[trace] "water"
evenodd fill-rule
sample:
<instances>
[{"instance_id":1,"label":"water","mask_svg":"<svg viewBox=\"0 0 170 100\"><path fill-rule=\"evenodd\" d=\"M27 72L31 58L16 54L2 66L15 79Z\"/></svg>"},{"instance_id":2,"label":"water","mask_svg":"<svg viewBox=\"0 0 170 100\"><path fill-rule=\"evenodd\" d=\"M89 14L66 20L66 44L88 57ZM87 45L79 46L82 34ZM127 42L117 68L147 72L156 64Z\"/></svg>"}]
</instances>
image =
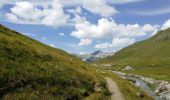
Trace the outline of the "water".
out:
<instances>
[{"instance_id":1,"label":"water","mask_svg":"<svg viewBox=\"0 0 170 100\"><path fill-rule=\"evenodd\" d=\"M147 83L140 79L134 76L128 75L127 76L123 76L126 78L134 81L136 83L134 83L137 87L141 88L144 92L156 100L163 100L163 99L156 95L151 89L148 85Z\"/></svg>"},{"instance_id":2,"label":"water","mask_svg":"<svg viewBox=\"0 0 170 100\"><path fill-rule=\"evenodd\" d=\"M116 75L117 74L123 78L127 79L131 81L138 87L141 89L147 94L156 100L166 100L164 99L163 99L156 95L151 89L146 82L145 82L137 77L133 75L122 74L118 74L116 71Z\"/></svg>"}]
</instances>

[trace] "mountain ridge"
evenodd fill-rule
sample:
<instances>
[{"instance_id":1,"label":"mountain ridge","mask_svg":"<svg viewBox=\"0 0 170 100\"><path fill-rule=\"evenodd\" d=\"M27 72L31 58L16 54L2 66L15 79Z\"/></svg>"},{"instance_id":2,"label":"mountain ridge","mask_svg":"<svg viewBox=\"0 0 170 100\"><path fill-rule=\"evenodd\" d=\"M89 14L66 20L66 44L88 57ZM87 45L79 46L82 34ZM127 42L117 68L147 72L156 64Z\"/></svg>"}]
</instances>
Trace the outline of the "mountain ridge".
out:
<instances>
[{"instance_id":1,"label":"mountain ridge","mask_svg":"<svg viewBox=\"0 0 170 100\"><path fill-rule=\"evenodd\" d=\"M103 52L99 50L95 51L93 53L89 54L84 54L82 55L76 54L76 56L84 61L89 62L93 62L98 59L104 58L114 55L114 52L108 53L110 52Z\"/></svg>"},{"instance_id":2,"label":"mountain ridge","mask_svg":"<svg viewBox=\"0 0 170 100\"><path fill-rule=\"evenodd\" d=\"M103 61L104 63L104 59L107 63L107 59L110 63L112 61L110 60L117 62L115 61L119 62L120 60L120 62L124 60L124 62L127 62L126 64L128 64L128 61L125 60L129 60L127 58L135 60L133 61L135 62L131 61L131 62L135 63L136 60L134 59L142 60L142 59L146 61L147 62L144 58L150 57L151 58L155 59L157 57L157 59L159 59L161 57L169 57L170 55L170 53L168 52L170 49L168 46L168 45L170 42L170 29L166 29L168 30L164 30L159 32L154 36L146 40L137 42L138 43L134 43L134 44L122 49L123 50L121 50L117 52L112 56L105 59L104 58ZM160 57L158 58L157 55L158 56ZM161 49L164 48L163 50ZM100 61L102 61L101 59Z\"/></svg>"}]
</instances>

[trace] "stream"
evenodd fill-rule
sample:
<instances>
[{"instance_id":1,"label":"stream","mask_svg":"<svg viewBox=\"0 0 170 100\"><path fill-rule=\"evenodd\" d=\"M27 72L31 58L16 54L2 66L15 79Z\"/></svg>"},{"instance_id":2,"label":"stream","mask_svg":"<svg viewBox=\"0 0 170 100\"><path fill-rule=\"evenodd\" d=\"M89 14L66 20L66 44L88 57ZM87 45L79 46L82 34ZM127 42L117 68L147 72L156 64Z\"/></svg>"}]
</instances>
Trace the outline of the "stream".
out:
<instances>
[{"instance_id":1,"label":"stream","mask_svg":"<svg viewBox=\"0 0 170 100\"><path fill-rule=\"evenodd\" d=\"M135 85L141 89L147 94L156 100L167 100L162 98L161 98L154 93L148 85L147 83L137 77L133 75L128 75L124 73L113 71L113 72L121 77L130 81L135 84Z\"/></svg>"}]
</instances>

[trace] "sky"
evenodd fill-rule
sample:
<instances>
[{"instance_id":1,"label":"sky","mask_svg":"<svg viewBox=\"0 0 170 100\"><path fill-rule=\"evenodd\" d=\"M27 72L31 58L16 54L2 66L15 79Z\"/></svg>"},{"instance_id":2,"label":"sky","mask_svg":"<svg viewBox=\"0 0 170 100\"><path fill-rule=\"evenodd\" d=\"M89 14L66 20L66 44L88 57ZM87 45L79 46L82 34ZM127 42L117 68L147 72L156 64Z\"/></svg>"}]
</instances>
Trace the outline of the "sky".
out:
<instances>
[{"instance_id":1,"label":"sky","mask_svg":"<svg viewBox=\"0 0 170 100\"><path fill-rule=\"evenodd\" d=\"M32 38L42 42L52 47L62 49L70 53L82 54L91 53L97 50L100 50L106 52L115 52L138 41L146 39L153 36L157 31L166 29L170 27L170 0L0 0L0 24L4 25L8 27Z\"/></svg>"}]
</instances>

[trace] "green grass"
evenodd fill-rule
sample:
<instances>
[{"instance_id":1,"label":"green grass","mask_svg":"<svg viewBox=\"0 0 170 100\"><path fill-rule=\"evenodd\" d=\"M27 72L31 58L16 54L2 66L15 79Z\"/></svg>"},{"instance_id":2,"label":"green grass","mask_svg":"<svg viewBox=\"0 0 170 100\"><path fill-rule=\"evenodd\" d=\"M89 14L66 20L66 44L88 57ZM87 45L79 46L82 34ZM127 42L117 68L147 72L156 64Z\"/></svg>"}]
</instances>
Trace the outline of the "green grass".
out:
<instances>
[{"instance_id":1,"label":"green grass","mask_svg":"<svg viewBox=\"0 0 170 100\"><path fill-rule=\"evenodd\" d=\"M94 70L91 66L81 61L77 58L61 50L50 47L37 41L22 35L1 25L0 26L0 99L11 100L11 99L16 100L30 100L34 99L39 100L45 99L43 100L53 99L57 100L72 99L76 100L85 98L94 93L95 93L94 89L94 85L97 81L100 83L103 79Z\"/></svg>"},{"instance_id":2,"label":"green grass","mask_svg":"<svg viewBox=\"0 0 170 100\"><path fill-rule=\"evenodd\" d=\"M146 40L138 42L119 51L114 55L110 57L96 61L95 63L101 64L104 63L109 63L113 65L113 69L124 68L124 67L129 65L134 67L136 70L129 73L141 74L147 76L153 77L157 79L159 79L166 80L170 82L170 60L170 38L170 28L159 32L154 36Z\"/></svg>"},{"instance_id":3,"label":"green grass","mask_svg":"<svg viewBox=\"0 0 170 100\"><path fill-rule=\"evenodd\" d=\"M147 77L151 77L155 79L164 80L170 82L170 67L168 66L156 66L158 67L154 66L156 67L134 67L135 69L135 71L124 71L127 73L137 74L142 75Z\"/></svg>"}]
</instances>

